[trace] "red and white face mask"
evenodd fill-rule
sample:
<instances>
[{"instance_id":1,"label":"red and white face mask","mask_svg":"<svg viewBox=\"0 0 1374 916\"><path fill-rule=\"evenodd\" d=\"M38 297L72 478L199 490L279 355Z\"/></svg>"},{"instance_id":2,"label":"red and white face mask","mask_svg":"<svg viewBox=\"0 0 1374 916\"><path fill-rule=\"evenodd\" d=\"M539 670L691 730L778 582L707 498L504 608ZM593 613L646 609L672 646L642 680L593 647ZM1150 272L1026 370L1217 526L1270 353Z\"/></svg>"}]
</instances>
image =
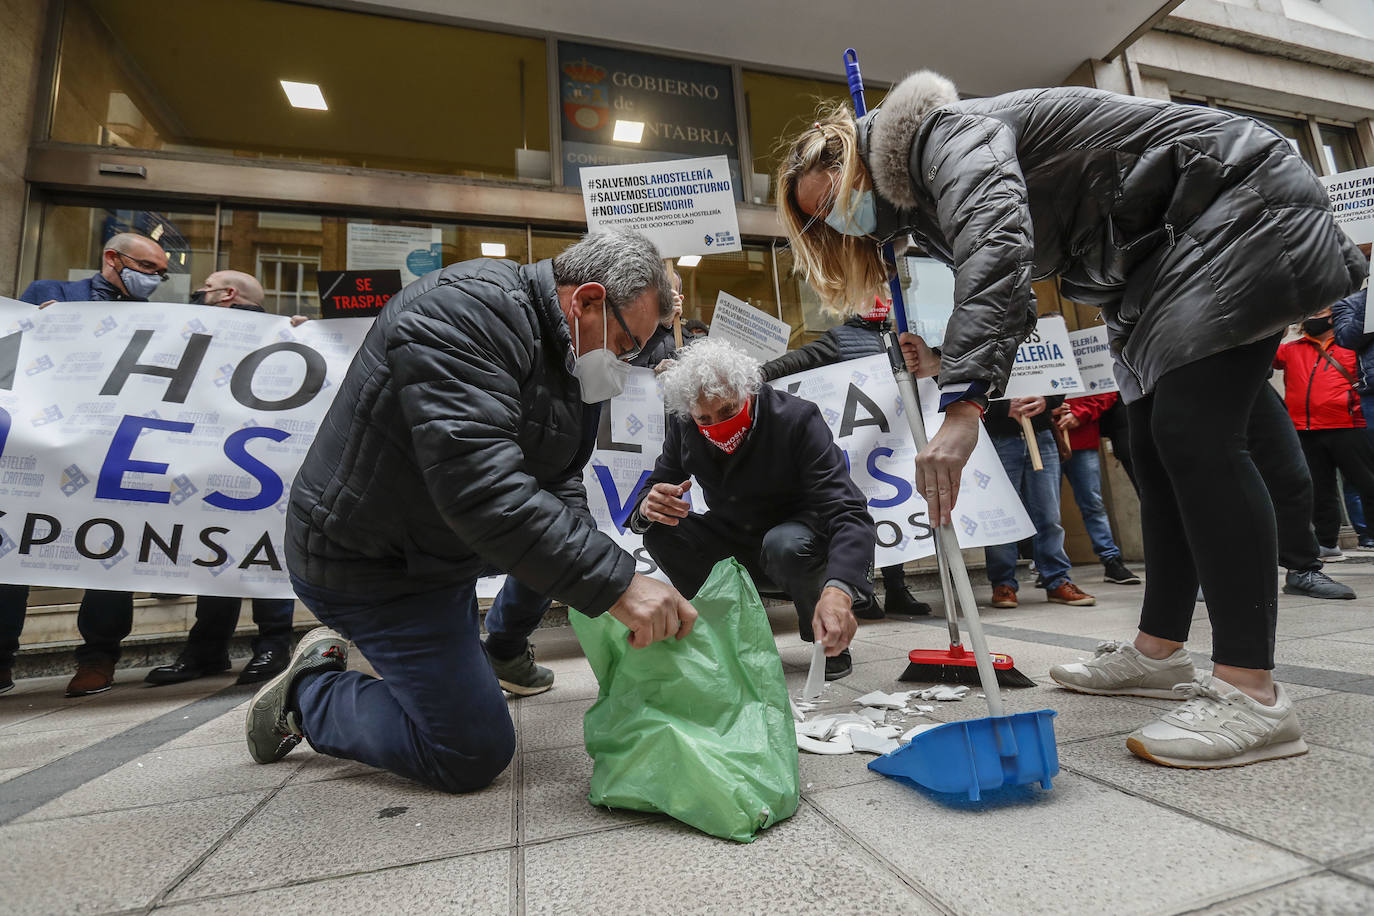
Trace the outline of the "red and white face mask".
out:
<instances>
[{"instance_id":1,"label":"red and white face mask","mask_svg":"<svg viewBox=\"0 0 1374 916\"><path fill-rule=\"evenodd\" d=\"M880 297L875 297L874 303L870 308L869 313L861 315L862 318L871 321L883 321L887 319L891 310L891 306L889 302L885 301Z\"/></svg>"},{"instance_id":2,"label":"red and white face mask","mask_svg":"<svg viewBox=\"0 0 1374 916\"><path fill-rule=\"evenodd\" d=\"M747 399L738 414L728 419L712 425L697 425L703 436L727 454L732 454L739 446L753 423L749 411L751 399Z\"/></svg>"}]
</instances>

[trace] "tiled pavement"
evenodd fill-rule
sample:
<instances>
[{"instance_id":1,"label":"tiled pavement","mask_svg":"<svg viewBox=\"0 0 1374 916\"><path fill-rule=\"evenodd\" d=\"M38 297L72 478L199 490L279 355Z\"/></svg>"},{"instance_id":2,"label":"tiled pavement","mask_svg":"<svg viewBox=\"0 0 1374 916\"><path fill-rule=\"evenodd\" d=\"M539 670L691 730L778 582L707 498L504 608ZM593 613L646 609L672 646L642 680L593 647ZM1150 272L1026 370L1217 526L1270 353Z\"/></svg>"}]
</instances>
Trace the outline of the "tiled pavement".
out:
<instances>
[{"instance_id":1,"label":"tiled pavement","mask_svg":"<svg viewBox=\"0 0 1374 916\"><path fill-rule=\"evenodd\" d=\"M1312 752L1303 757L1234 770L1188 773L1136 761L1124 748L1124 735L1169 704L1163 701L1084 697L1049 687L1048 667L1087 653L1099 639L1128 636L1136 619L1140 589L1097 584L1097 570L1082 570L1078 581L1101 598L1096 608L1052 607L1027 590L1020 610L984 611L993 643L1042 686L1006 694L1010 711L1054 708L1062 771L1050 793L1034 789L1000 792L979 806L914 790L870 773L864 756L801 757L803 800L797 815L744 846L710 838L665 818L593 808L585 801L591 765L581 747L581 717L595 696L596 684L568 629L539 631L539 658L558 672L553 692L510 703L521 743L515 762L492 787L467 796L445 796L356 764L323 758L303 746L278 765L258 767L249 760L240 735L246 692L225 675L171 688L143 688L140 671L122 671L116 691L79 701L61 698L65 678L30 679L0 700L0 913L12 915L166 911L177 913L683 913L1374 913L1374 563L1352 561L1328 569L1367 597L1351 602L1281 600L1278 671L1293 691ZM827 688L825 707L845 708L869 689L896 690L907 649L941 645L942 621L864 623L854 647L855 674ZM786 607L770 611L790 683L799 686L808 656ZM973 698L936 709L944 720L985 715L982 701ZM1205 654L1209 629L1200 605L1191 648Z\"/></svg>"}]
</instances>

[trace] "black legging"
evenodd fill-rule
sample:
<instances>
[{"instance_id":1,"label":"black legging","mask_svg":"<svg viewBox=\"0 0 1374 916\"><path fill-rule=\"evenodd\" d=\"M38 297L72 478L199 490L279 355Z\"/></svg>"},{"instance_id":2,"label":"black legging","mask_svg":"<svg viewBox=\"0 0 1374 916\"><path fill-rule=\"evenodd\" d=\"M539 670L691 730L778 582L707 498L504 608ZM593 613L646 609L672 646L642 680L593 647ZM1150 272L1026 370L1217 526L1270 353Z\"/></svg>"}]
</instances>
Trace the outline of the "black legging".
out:
<instances>
[{"instance_id":1,"label":"black legging","mask_svg":"<svg viewBox=\"0 0 1374 916\"><path fill-rule=\"evenodd\" d=\"M1265 381L1281 337L1277 335L1182 366L1161 376L1153 392L1130 405L1131 449L1141 493L1141 512L1147 575L1140 629L1151 636L1179 642L1187 640L1199 582L1202 587L1213 629L1213 661L1219 665L1272 670L1277 607L1277 545L1274 509L1263 481L1246 447L1253 406Z\"/></svg>"}]
</instances>

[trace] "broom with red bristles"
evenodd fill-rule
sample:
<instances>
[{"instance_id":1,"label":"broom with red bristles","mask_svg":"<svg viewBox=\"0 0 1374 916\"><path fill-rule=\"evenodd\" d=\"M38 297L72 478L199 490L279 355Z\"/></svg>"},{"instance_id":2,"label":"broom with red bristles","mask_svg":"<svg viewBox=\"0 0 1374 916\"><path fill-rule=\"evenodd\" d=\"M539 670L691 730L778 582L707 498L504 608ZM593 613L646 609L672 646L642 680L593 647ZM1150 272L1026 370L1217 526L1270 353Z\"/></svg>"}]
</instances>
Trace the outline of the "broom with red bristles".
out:
<instances>
[{"instance_id":1,"label":"broom with red bristles","mask_svg":"<svg viewBox=\"0 0 1374 916\"><path fill-rule=\"evenodd\" d=\"M969 601L966 611L974 644L990 661L998 685L1010 687L1034 687L1036 683L1016 669L1010 656L986 651L968 577L953 530L943 525L937 532L936 549L946 616L951 642L947 650L912 650L909 654L909 665L898 680L982 684L979 674L977 654L964 649L957 621L951 576L956 573L963 577L961 594ZM884 332L884 342L918 450L927 446L924 424L914 379L907 370L898 340L898 331L908 328L900 278L894 268L889 282L895 328ZM845 52L844 62L856 118L866 114L863 85L856 52L851 48ZM994 716L1001 716L1000 699L992 696L996 691L985 687ZM893 246L887 242L881 250L885 258L895 268L896 261Z\"/></svg>"}]
</instances>

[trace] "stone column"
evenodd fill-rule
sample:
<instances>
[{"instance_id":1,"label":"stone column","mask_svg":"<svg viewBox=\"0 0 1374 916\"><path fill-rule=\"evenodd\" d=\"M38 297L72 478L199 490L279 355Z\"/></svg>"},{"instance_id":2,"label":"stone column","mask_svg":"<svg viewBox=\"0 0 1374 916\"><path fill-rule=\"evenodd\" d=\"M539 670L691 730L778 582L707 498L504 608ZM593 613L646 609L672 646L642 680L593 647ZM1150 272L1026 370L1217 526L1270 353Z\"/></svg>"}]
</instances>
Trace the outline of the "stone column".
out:
<instances>
[{"instance_id":1,"label":"stone column","mask_svg":"<svg viewBox=\"0 0 1374 916\"><path fill-rule=\"evenodd\" d=\"M48 5L47 0L12 0L4 4L5 16L4 28L0 28L0 123L7 126L0 133L0 295L13 297L20 291L16 289L19 250L26 193L24 171L36 110L41 52Z\"/></svg>"}]
</instances>

